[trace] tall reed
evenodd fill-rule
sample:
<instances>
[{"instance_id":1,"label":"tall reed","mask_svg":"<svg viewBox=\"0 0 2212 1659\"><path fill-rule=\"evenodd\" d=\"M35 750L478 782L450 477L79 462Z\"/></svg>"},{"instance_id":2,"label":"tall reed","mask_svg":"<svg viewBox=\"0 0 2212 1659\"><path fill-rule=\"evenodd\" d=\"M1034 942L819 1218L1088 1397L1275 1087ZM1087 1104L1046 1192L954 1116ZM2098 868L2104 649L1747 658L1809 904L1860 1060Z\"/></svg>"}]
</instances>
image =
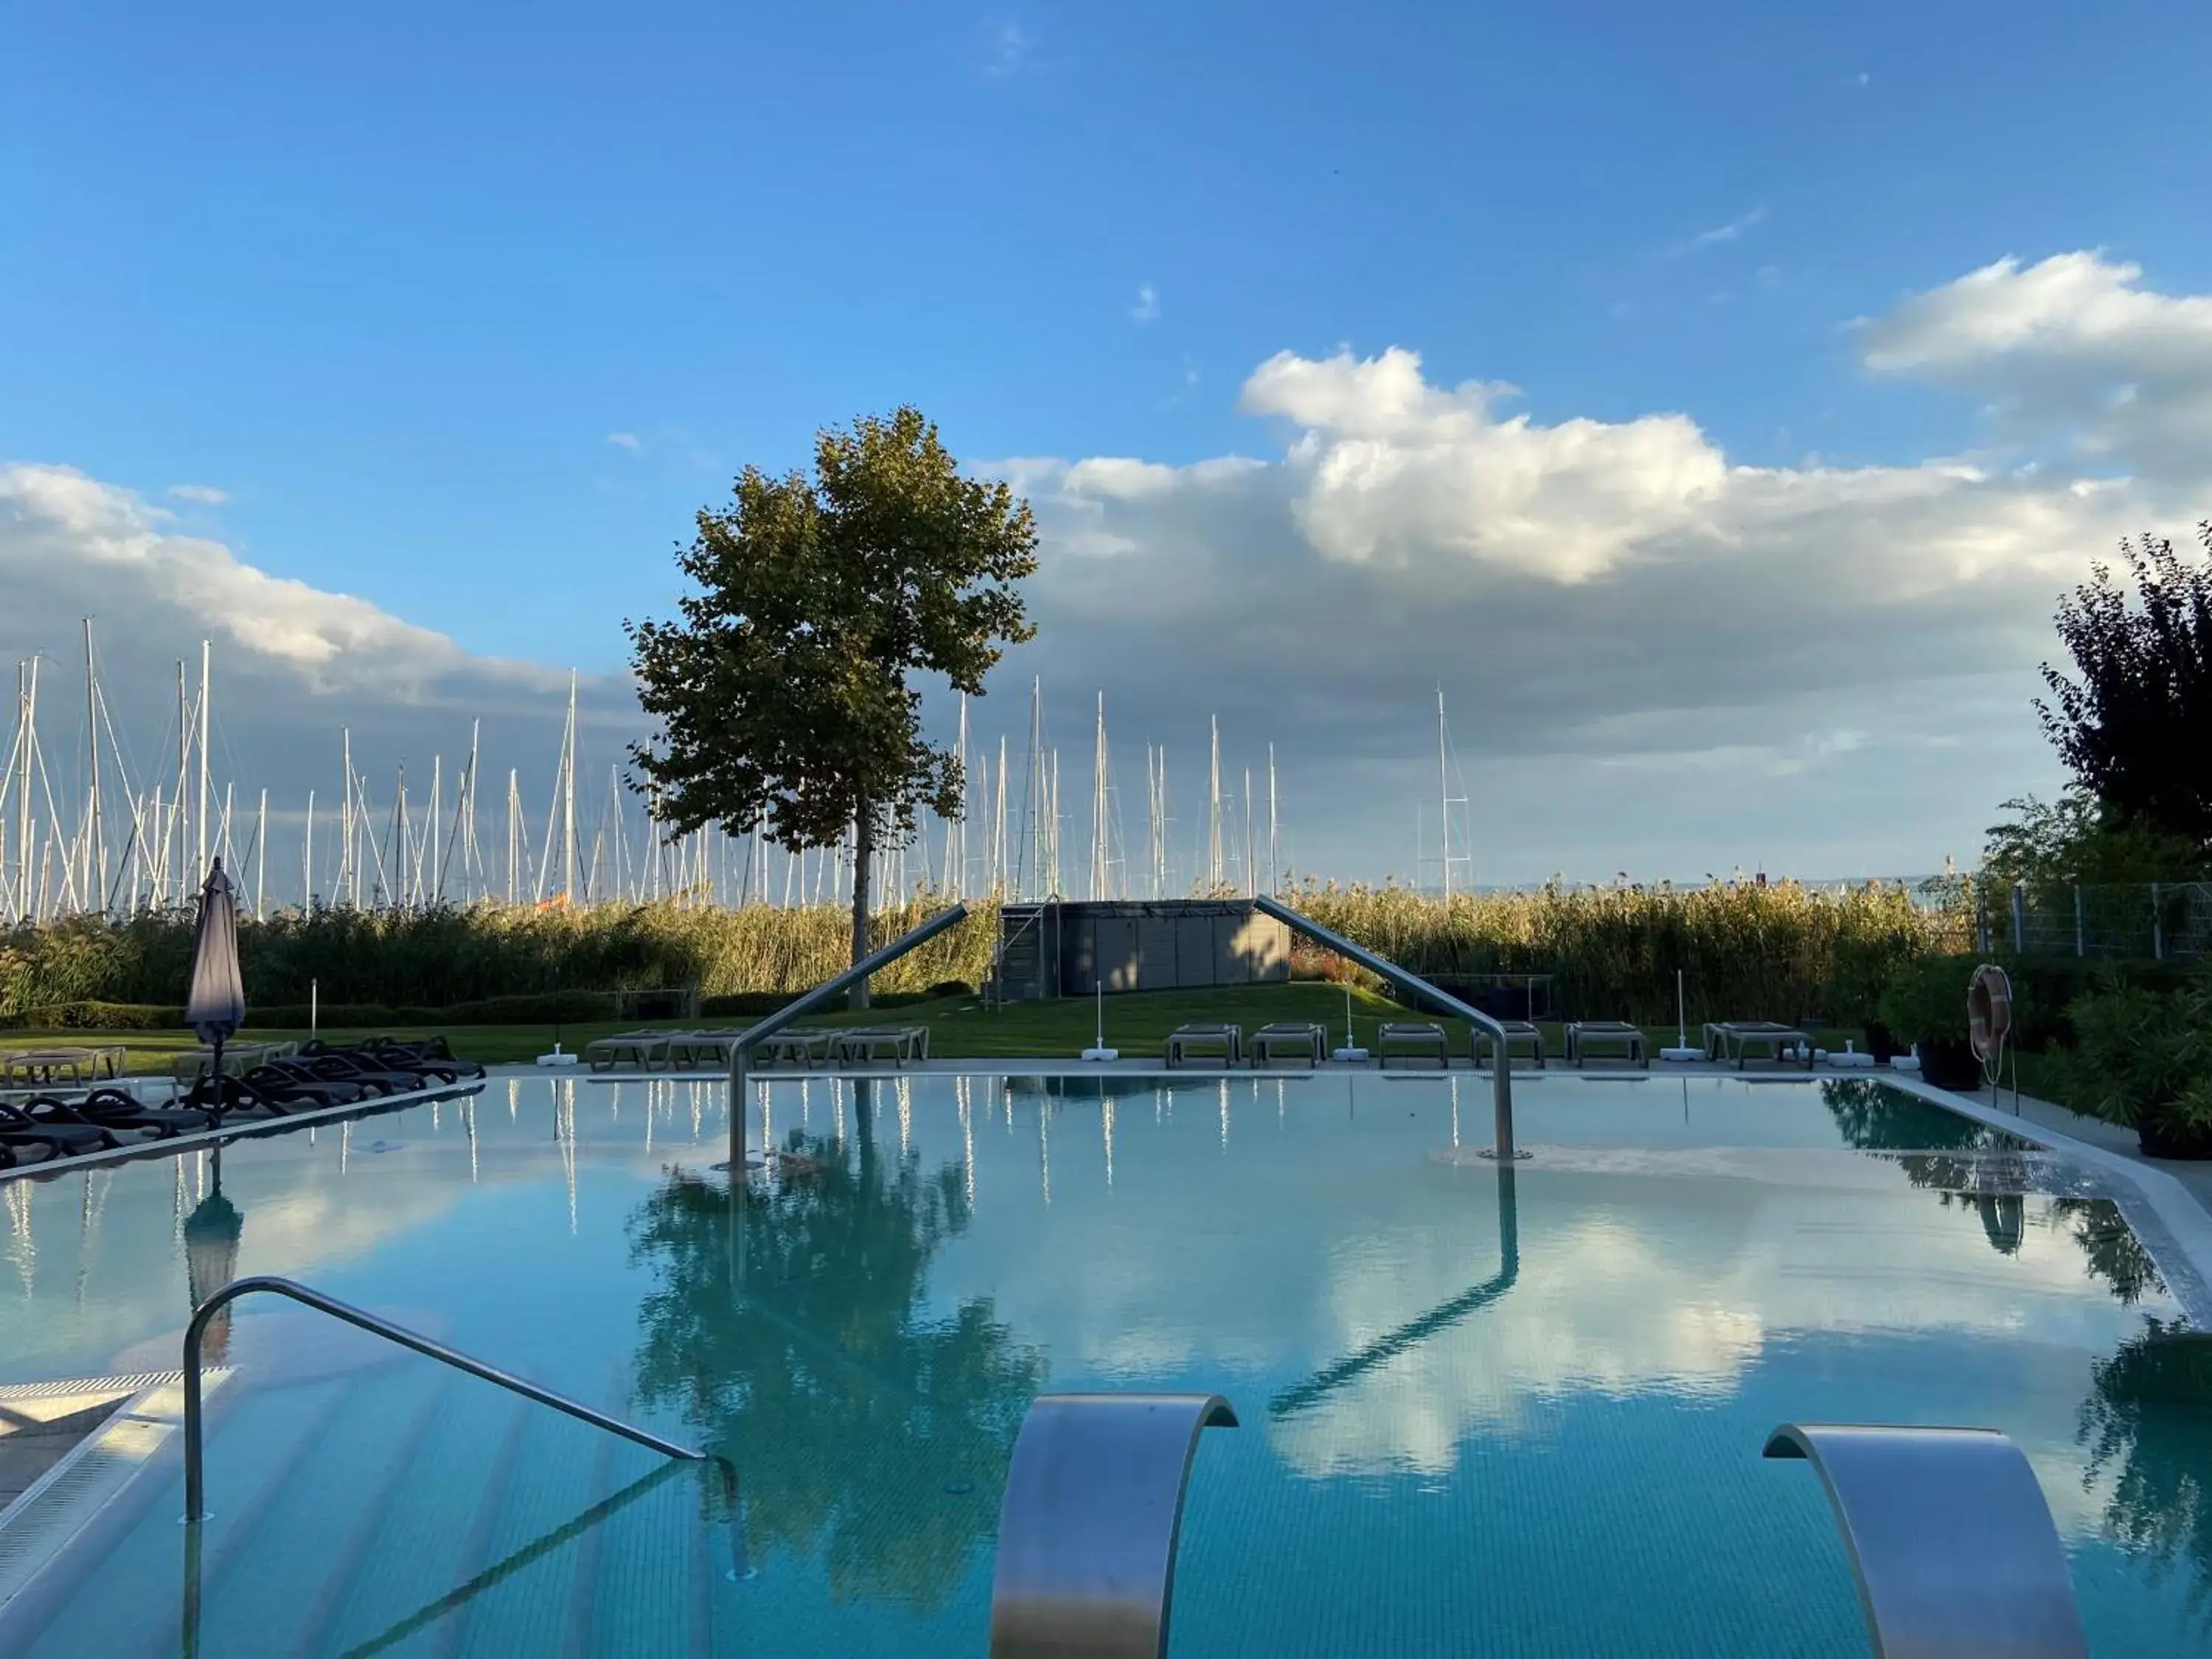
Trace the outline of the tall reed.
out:
<instances>
[{"instance_id":1,"label":"tall reed","mask_svg":"<svg viewBox=\"0 0 2212 1659\"><path fill-rule=\"evenodd\" d=\"M1308 915L1422 974L1550 973L1568 1012L1662 1024L1674 1018L1676 969L1686 974L1691 1018L1823 1017L1850 1024L1864 1021L1895 964L1930 951L1967 949L1972 927L1959 906L1931 912L1893 885L1828 894L1784 884L1768 886L1549 888L1538 892L1455 896L1448 903L1397 887L1308 885L1285 896ZM832 975L849 961L848 913L836 906L725 909L662 904L570 910L488 906L371 912L343 908L287 913L240 927L248 1000L265 1005L305 1003L312 980L326 1002L431 1007L506 995L696 987L704 994L801 991ZM182 1000L193 936L190 918L176 915L109 924L85 918L0 933L0 1018L74 1000L172 1005ZM985 901L968 924L939 936L876 978L879 991L914 991L950 980L981 984L997 931L996 907ZM878 915L872 936L885 941L933 915L938 902L919 898Z\"/></svg>"}]
</instances>

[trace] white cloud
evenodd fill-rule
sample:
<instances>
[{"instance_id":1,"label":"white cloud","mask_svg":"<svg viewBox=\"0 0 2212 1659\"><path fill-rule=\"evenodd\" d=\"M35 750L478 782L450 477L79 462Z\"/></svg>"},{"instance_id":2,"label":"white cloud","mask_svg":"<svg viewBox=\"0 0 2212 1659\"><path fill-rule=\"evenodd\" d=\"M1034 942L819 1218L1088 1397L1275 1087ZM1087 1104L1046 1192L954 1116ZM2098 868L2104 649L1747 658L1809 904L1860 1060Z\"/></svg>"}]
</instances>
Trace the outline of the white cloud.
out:
<instances>
[{"instance_id":1,"label":"white cloud","mask_svg":"<svg viewBox=\"0 0 2212 1659\"><path fill-rule=\"evenodd\" d=\"M1745 234L1762 222L1766 215L1765 205L1757 205L1734 220L1693 234L1677 245L1675 252L1679 253L1739 241Z\"/></svg>"},{"instance_id":2,"label":"white cloud","mask_svg":"<svg viewBox=\"0 0 2212 1659\"><path fill-rule=\"evenodd\" d=\"M615 431L608 434L606 441L609 444L624 450L635 455L641 453L641 441L637 434L625 431Z\"/></svg>"},{"instance_id":3,"label":"white cloud","mask_svg":"<svg viewBox=\"0 0 2212 1659\"><path fill-rule=\"evenodd\" d=\"M2008 263L1909 301L1856 335L1876 373L2017 391L2015 413L2096 438L2100 459L2135 463L2132 477L2088 477L2064 465L2014 466L2001 454L1888 465L1743 465L1686 413L1543 422L1510 410L1511 386L1433 382L1414 351L1273 356L1247 379L1240 407L1278 424L1273 453L1176 466L1132 458L1020 463L1049 550L1036 599L1050 642L1009 662L1083 697L1102 685L1128 740L1199 741L1210 711L1243 740L1299 757L1285 790L1331 829L1308 830L1304 866L1373 875L1413 864L1376 826L1426 797L1413 734L1442 677L1471 786L1483 879L1536 879L1555 870L1695 874L1733 862L1903 872L1973 855L1996 801L2057 777L2029 710L2037 665L2059 651L2049 623L2055 599L2127 530L2185 526L2202 513L2212 447L2185 442L2212 400L2212 356L2197 343L2209 301L2144 292L2134 270L2075 254L2024 272ZM1644 808L1622 815L1620 763L1633 760ZM2137 389L2132 403L2109 395L2121 364Z\"/></svg>"},{"instance_id":4,"label":"white cloud","mask_svg":"<svg viewBox=\"0 0 2212 1659\"><path fill-rule=\"evenodd\" d=\"M220 488L206 485L185 483L170 486L166 493L173 498L198 505L219 506L228 500L228 493Z\"/></svg>"},{"instance_id":5,"label":"white cloud","mask_svg":"<svg viewBox=\"0 0 2212 1659\"><path fill-rule=\"evenodd\" d=\"M1013 76L1031 66L1035 59L1035 40L1018 25L1009 21L992 30L986 43L983 72L988 76L997 79Z\"/></svg>"},{"instance_id":6,"label":"white cloud","mask_svg":"<svg viewBox=\"0 0 2212 1659\"><path fill-rule=\"evenodd\" d=\"M1157 319L1161 313L1156 290L1149 283L1139 286L1136 304L1132 308L1129 313L1133 319L1140 324L1149 323Z\"/></svg>"},{"instance_id":7,"label":"white cloud","mask_svg":"<svg viewBox=\"0 0 2212 1659\"><path fill-rule=\"evenodd\" d=\"M213 647L213 759L219 781L233 777L246 798L265 785L276 815L297 814L311 787L334 800L340 729L350 728L356 765L376 781L374 799L388 801L392 766L407 758L421 771L442 753L450 779L480 718L487 761L520 768L534 797L556 752L568 684L563 670L472 654L447 635L404 620L358 597L325 591L247 564L218 540L175 532L168 514L136 494L63 465L6 464L0 473L0 656L49 655L45 674L70 678L81 617L94 618L104 689L131 774L142 789L159 781L165 749L174 769L175 663L188 659L196 681L199 641ZM599 775L641 721L626 683L592 678L581 690ZM75 751L64 720L44 734L58 795L64 793ZM277 875L300 869L297 852L277 849Z\"/></svg>"},{"instance_id":8,"label":"white cloud","mask_svg":"<svg viewBox=\"0 0 2212 1659\"><path fill-rule=\"evenodd\" d=\"M2010 256L1910 299L1884 317L1860 321L1855 331L1870 371L1960 390L1985 401L2002 435L2016 440L2059 439L2086 457L2176 482L2204 483L2212 455L2212 295L2170 296L2142 289L2141 267L2078 250L2026 265Z\"/></svg>"}]
</instances>

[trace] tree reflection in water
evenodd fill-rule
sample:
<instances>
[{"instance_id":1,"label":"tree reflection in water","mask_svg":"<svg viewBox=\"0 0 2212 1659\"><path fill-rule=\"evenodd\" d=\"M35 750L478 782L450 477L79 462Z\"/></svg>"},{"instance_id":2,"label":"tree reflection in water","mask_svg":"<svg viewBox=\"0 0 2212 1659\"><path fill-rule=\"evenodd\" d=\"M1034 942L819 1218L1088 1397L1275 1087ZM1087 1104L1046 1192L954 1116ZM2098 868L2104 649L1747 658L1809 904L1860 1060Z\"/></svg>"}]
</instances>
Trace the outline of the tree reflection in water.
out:
<instances>
[{"instance_id":1,"label":"tree reflection in water","mask_svg":"<svg viewBox=\"0 0 2212 1659\"><path fill-rule=\"evenodd\" d=\"M1934 1191L1946 1208L1955 1205L1976 1211L1991 1248L2007 1255L2017 1254L2025 1236L2026 1200L2017 1193L1992 1194L1977 1190L1987 1183L1978 1160L1986 1156L2029 1149L2023 1140L1866 1079L1822 1081L1821 1094L1846 1144L1856 1149L1891 1153L1913 1187ZM2145 1294L2166 1289L2154 1262L2111 1200L2053 1198L2049 1210L2054 1226L2063 1227L2081 1249L2090 1275L2106 1284L2124 1305L2132 1305Z\"/></svg>"},{"instance_id":2,"label":"tree reflection in water","mask_svg":"<svg viewBox=\"0 0 2212 1659\"><path fill-rule=\"evenodd\" d=\"M2091 1455L2087 1483L2110 1471L2114 1480L2104 1517L2107 1534L2166 1571L2178 1565L2190 1576L2188 1603L2201 1620L2212 1614L2212 1335L2149 1316L2144 1332L2093 1368L2094 1390L2082 1409L2080 1434Z\"/></svg>"},{"instance_id":3,"label":"tree reflection in water","mask_svg":"<svg viewBox=\"0 0 2212 1659\"><path fill-rule=\"evenodd\" d=\"M793 1130L782 1148L777 1186L732 1197L725 1185L675 1170L629 1222L632 1256L659 1280L643 1302L636 1386L645 1401L674 1407L739 1469L747 1547L756 1559L775 1547L821 1557L837 1598L887 1597L934 1608L962 1576L978 1545L992 1534L1014 1437L1045 1373L1041 1352L1015 1340L986 1298L971 1298L943 1313L926 1306L927 1270L937 1250L966 1227L969 1214L957 1162L925 1176L916 1154L884 1158L876 1152L869 1085L856 1085L857 1158L841 1141Z\"/></svg>"},{"instance_id":4,"label":"tree reflection in water","mask_svg":"<svg viewBox=\"0 0 2212 1659\"><path fill-rule=\"evenodd\" d=\"M2142 1333L2093 1366L2093 1392L2080 1413L2080 1437L2089 1451L2088 1485L2110 1473L2113 1484L2103 1519L2109 1537L2168 1569L2179 1565L2191 1576L2189 1602L2201 1618L2212 1613L2212 1335L2147 1315ZM2018 1250L2024 1224L2024 1199L1966 1191L1980 1183L1975 1157L2018 1149L2017 1139L1859 1079L1824 1082L1823 1097L1849 1146L1894 1153L1913 1186L1936 1190L1942 1202L1974 1205L1993 1246L2008 1255ZM2049 1213L2081 1251L2087 1272L2125 1306L2166 1289L2155 1265L2113 1200L2054 1198Z\"/></svg>"}]
</instances>

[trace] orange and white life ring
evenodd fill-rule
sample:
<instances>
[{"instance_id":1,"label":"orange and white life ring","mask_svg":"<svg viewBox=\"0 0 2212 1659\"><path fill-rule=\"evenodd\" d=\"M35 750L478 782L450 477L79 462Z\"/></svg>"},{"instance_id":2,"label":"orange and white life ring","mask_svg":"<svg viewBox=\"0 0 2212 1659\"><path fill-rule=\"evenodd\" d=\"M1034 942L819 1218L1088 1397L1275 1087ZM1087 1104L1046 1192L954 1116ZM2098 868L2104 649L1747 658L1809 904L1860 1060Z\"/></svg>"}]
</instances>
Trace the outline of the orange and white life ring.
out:
<instances>
[{"instance_id":1,"label":"orange and white life ring","mask_svg":"<svg viewBox=\"0 0 2212 1659\"><path fill-rule=\"evenodd\" d=\"M1987 1068L2000 1061L2013 1022L2013 997L2008 978L2002 968L1989 963L1978 967L1972 977L1967 994L1970 1043L1973 1052Z\"/></svg>"}]
</instances>

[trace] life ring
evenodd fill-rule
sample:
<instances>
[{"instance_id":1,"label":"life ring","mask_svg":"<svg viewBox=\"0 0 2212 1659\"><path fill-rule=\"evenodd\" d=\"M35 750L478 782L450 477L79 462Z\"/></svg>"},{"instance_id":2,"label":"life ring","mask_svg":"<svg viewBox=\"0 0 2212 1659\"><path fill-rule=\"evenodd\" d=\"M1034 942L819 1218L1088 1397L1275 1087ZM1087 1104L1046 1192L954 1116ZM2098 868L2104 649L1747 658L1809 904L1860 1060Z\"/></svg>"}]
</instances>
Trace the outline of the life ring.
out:
<instances>
[{"instance_id":1,"label":"life ring","mask_svg":"<svg viewBox=\"0 0 2212 1659\"><path fill-rule=\"evenodd\" d=\"M1987 963L1975 969L1967 991L1970 1046L1986 1070L1999 1064L2013 1022L2013 997L2008 978L2003 969Z\"/></svg>"}]
</instances>

